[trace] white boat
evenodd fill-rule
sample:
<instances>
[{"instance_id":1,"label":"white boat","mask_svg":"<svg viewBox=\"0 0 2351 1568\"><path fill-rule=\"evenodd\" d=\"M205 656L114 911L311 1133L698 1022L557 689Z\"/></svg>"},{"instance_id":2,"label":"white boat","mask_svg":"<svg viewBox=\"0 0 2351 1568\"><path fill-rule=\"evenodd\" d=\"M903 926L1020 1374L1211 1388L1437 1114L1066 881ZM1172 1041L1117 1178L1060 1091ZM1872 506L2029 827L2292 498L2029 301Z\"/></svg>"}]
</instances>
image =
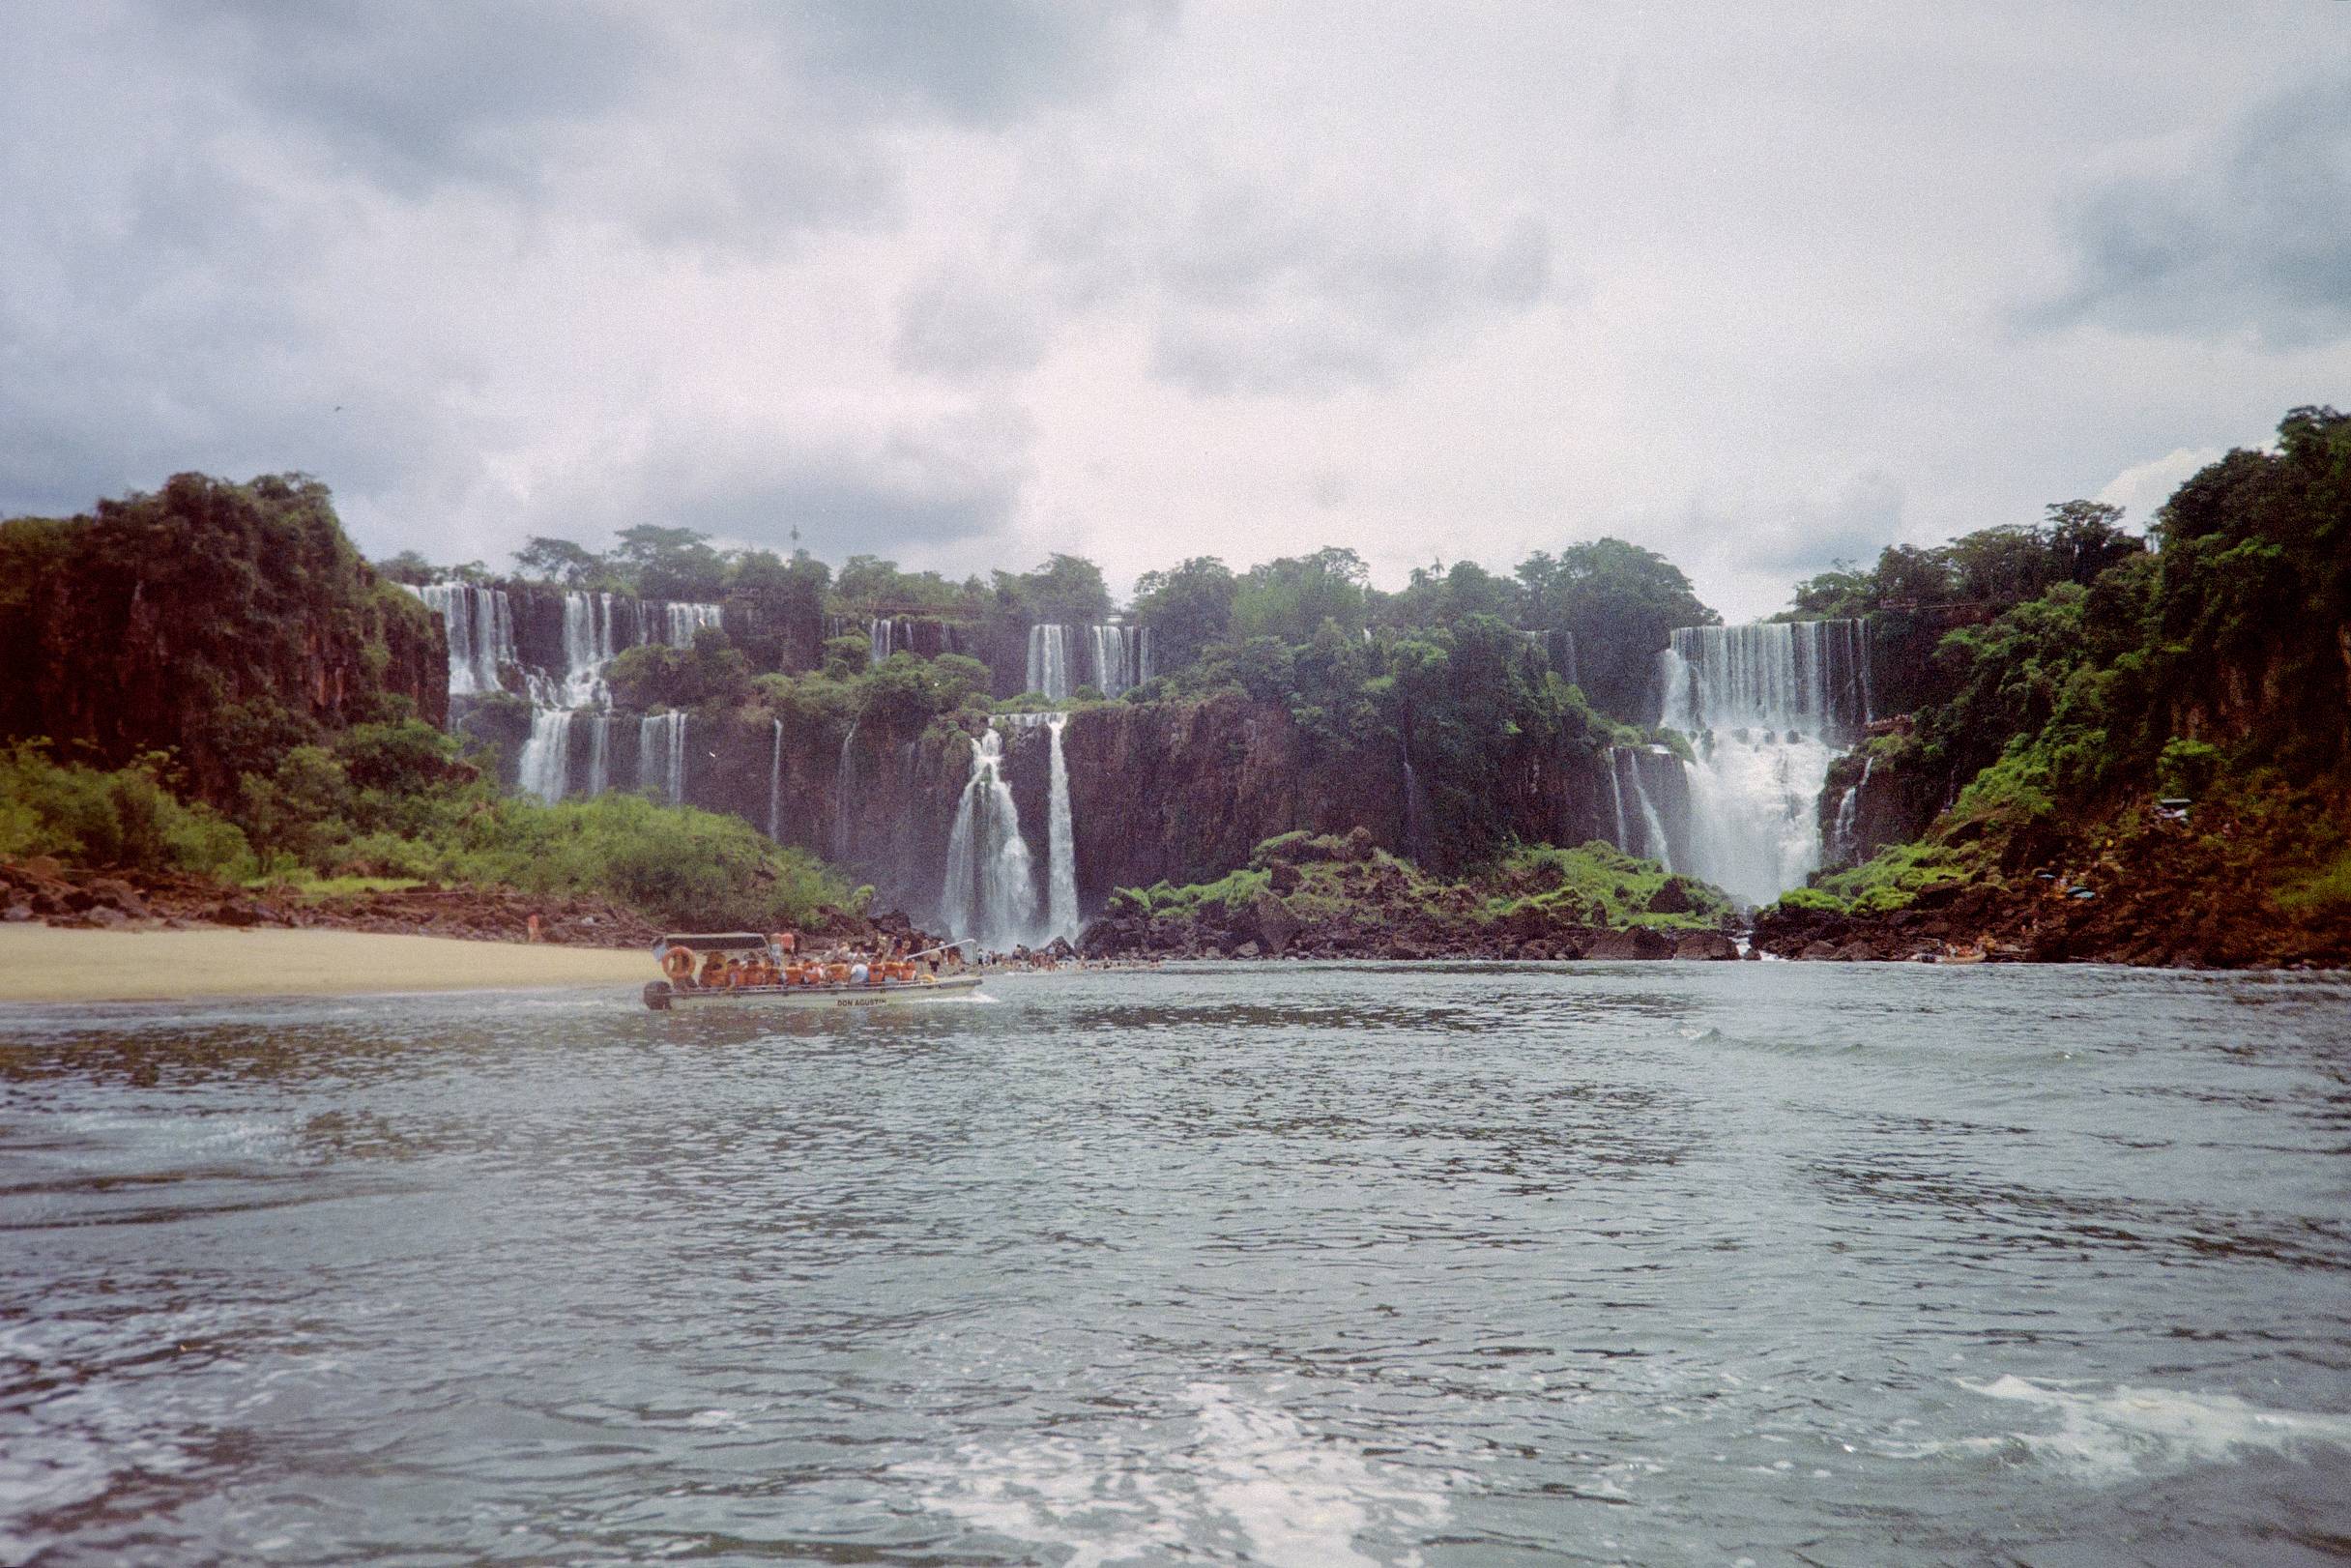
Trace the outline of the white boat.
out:
<instances>
[{"instance_id":1,"label":"white boat","mask_svg":"<svg viewBox=\"0 0 2351 1568\"><path fill-rule=\"evenodd\" d=\"M653 944L653 953L670 977L647 983L642 994L645 1004L653 1010L669 1010L678 1004L743 1004L769 1009L808 1010L867 1007L972 998L982 982L978 974L939 975L920 973L912 978L830 979L810 983L704 985L692 978L695 963L710 954L764 954L771 963L781 959L769 938L754 933L682 933L666 935ZM857 965L856 972L865 973L869 966Z\"/></svg>"}]
</instances>

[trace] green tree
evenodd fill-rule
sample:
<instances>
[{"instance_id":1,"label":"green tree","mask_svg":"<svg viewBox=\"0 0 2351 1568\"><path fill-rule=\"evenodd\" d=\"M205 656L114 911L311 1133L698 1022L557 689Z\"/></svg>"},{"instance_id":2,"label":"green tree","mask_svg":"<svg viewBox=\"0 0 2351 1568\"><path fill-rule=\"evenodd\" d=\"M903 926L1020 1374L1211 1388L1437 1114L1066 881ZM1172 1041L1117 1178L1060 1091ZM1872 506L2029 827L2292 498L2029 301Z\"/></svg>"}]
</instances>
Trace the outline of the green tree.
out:
<instances>
[{"instance_id":1,"label":"green tree","mask_svg":"<svg viewBox=\"0 0 2351 1568\"><path fill-rule=\"evenodd\" d=\"M1278 559L1254 567L1237 582L1231 612L1231 635L1238 641L1269 636L1293 645L1309 642L1326 620L1337 624L1343 631L1360 633L1366 622L1368 566L1352 549L1327 546L1305 557Z\"/></svg>"},{"instance_id":2,"label":"green tree","mask_svg":"<svg viewBox=\"0 0 2351 1568\"><path fill-rule=\"evenodd\" d=\"M1581 686L1595 705L1619 718L1645 723L1654 711L1654 660L1675 627L1719 624L1720 615L1698 601L1685 574L1661 555L1611 537L1551 553L1537 552L1518 566L1517 575L1526 594L1524 624L1534 628L1565 630L1575 636Z\"/></svg>"},{"instance_id":3,"label":"green tree","mask_svg":"<svg viewBox=\"0 0 2351 1568\"><path fill-rule=\"evenodd\" d=\"M1206 646L1228 638L1237 579L1217 557L1196 557L1170 570L1146 572L1139 579L1130 614L1136 623L1152 630L1156 665L1168 673L1193 664Z\"/></svg>"},{"instance_id":4,"label":"green tree","mask_svg":"<svg viewBox=\"0 0 2351 1568\"><path fill-rule=\"evenodd\" d=\"M725 588L725 563L703 534L684 528L641 524L619 532L612 558L634 574L638 595L656 599L708 602L719 598Z\"/></svg>"},{"instance_id":5,"label":"green tree","mask_svg":"<svg viewBox=\"0 0 2351 1568\"><path fill-rule=\"evenodd\" d=\"M575 588L590 582L604 566L603 559L572 541L541 536L534 536L512 555L518 568L527 577Z\"/></svg>"}]
</instances>

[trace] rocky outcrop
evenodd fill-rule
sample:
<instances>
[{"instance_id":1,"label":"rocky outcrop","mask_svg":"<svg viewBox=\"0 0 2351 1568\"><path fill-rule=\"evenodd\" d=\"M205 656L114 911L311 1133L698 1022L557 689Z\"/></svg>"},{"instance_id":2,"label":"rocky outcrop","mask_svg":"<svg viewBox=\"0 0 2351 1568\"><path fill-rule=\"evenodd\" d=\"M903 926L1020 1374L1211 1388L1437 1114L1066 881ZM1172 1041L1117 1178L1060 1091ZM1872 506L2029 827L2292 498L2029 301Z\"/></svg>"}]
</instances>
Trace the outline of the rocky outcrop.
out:
<instances>
[{"instance_id":1,"label":"rocky outcrop","mask_svg":"<svg viewBox=\"0 0 2351 1568\"><path fill-rule=\"evenodd\" d=\"M2310 818L2351 809L2351 801L2272 805L2258 813L2212 805L2185 824L2136 810L2082 826L2075 842L2093 846L2076 860L1925 886L1900 909L1856 913L1776 905L1756 915L1753 939L1756 948L1787 958L2065 962L2089 961L2191 968L2351 967L2351 909L2319 893L2300 899L2278 885L2282 870L2311 865L2310 852L2294 841Z\"/></svg>"},{"instance_id":2,"label":"rocky outcrop","mask_svg":"<svg viewBox=\"0 0 2351 1568\"><path fill-rule=\"evenodd\" d=\"M1553 886L1529 890L1526 870L1502 870L1461 882L1443 882L1379 850L1371 831L1359 827L1343 835L1287 837L1257 846L1251 868L1211 885L1120 896L1085 936L1080 949L1093 956L1377 958L1389 959L1479 958L1495 960L1736 958L1739 950L1726 931L1692 928L1693 916L1678 916L1674 924L1604 928L1593 918L1595 908Z\"/></svg>"}]
</instances>

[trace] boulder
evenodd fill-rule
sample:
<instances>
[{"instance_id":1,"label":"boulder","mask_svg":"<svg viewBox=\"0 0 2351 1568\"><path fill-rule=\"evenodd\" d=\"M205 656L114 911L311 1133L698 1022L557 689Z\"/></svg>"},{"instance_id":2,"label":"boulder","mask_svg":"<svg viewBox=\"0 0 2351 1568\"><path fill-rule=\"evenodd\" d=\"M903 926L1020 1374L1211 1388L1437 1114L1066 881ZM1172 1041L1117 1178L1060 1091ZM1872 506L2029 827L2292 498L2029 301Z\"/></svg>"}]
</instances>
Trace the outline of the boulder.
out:
<instances>
[{"instance_id":1,"label":"boulder","mask_svg":"<svg viewBox=\"0 0 2351 1568\"><path fill-rule=\"evenodd\" d=\"M1737 946L1731 938L1719 932L1695 932L1683 936L1675 945L1673 955L1677 960L1732 961L1739 957Z\"/></svg>"},{"instance_id":2,"label":"boulder","mask_svg":"<svg viewBox=\"0 0 2351 1568\"><path fill-rule=\"evenodd\" d=\"M1301 923L1281 898L1271 891L1260 891L1253 900L1253 910L1256 919L1258 938L1266 951L1277 957L1286 951L1298 933Z\"/></svg>"},{"instance_id":3,"label":"boulder","mask_svg":"<svg viewBox=\"0 0 2351 1568\"><path fill-rule=\"evenodd\" d=\"M1878 962L1882 956L1869 942L1854 940L1836 949L1831 956L1835 962Z\"/></svg>"},{"instance_id":4,"label":"boulder","mask_svg":"<svg viewBox=\"0 0 2351 1568\"><path fill-rule=\"evenodd\" d=\"M1279 861L1271 867L1269 877L1271 890L1278 895L1297 890L1302 882L1302 875L1295 865L1288 861Z\"/></svg>"},{"instance_id":5,"label":"boulder","mask_svg":"<svg viewBox=\"0 0 2351 1568\"><path fill-rule=\"evenodd\" d=\"M1660 960L1673 958L1676 945L1672 939L1649 927L1633 927L1624 929L1605 931L1596 935L1583 955L1595 960Z\"/></svg>"},{"instance_id":6,"label":"boulder","mask_svg":"<svg viewBox=\"0 0 2351 1568\"><path fill-rule=\"evenodd\" d=\"M1648 912L1654 914L1690 914L1694 907L1687 883L1681 877L1675 876L1668 879L1646 903Z\"/></svg>"},{"instance_id":7,"label":"boulder","mask_svg":"<svg viewBox=\"0 0 2351 1568\"><path fill-rule=\"evenodd\" d=\"M1829 942L1822 940L1814 940L1806 944L1795 956L1801 960L1814 961L1832 960L1838 956L1839 949Z\"/></svg>"}]
</instances>

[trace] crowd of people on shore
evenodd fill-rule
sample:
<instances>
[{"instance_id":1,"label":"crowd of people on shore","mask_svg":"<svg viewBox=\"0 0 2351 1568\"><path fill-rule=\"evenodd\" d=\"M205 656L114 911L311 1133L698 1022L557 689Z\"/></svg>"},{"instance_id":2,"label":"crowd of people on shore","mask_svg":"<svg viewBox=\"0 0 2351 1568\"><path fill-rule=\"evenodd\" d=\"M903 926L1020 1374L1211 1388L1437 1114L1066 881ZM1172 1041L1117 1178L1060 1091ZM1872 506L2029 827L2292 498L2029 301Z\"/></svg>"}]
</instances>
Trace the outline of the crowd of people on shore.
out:
<instances>
[{"instance_id":1,"label":"crowd of people on shore","mask_svg":"<svg viewBox=\"0 0 2351 1568\"><path fill-rule=\"evenodd\" d=\"M1158 965L1081 957L1063 942L1040 950L1018 945L1007 953L982 949L972 943L946 942L916 950L920 935L883 936L871 946L835 943L820 950L804 951L798 932L770 933L764 947L734 947L699 953L683 942L666 942L658 951L662 969L674 987L696 990L729 990L802 986L877 986L913 983L969 971L1030 973L1129 969Z\"/></svg>"}]
</instances>

